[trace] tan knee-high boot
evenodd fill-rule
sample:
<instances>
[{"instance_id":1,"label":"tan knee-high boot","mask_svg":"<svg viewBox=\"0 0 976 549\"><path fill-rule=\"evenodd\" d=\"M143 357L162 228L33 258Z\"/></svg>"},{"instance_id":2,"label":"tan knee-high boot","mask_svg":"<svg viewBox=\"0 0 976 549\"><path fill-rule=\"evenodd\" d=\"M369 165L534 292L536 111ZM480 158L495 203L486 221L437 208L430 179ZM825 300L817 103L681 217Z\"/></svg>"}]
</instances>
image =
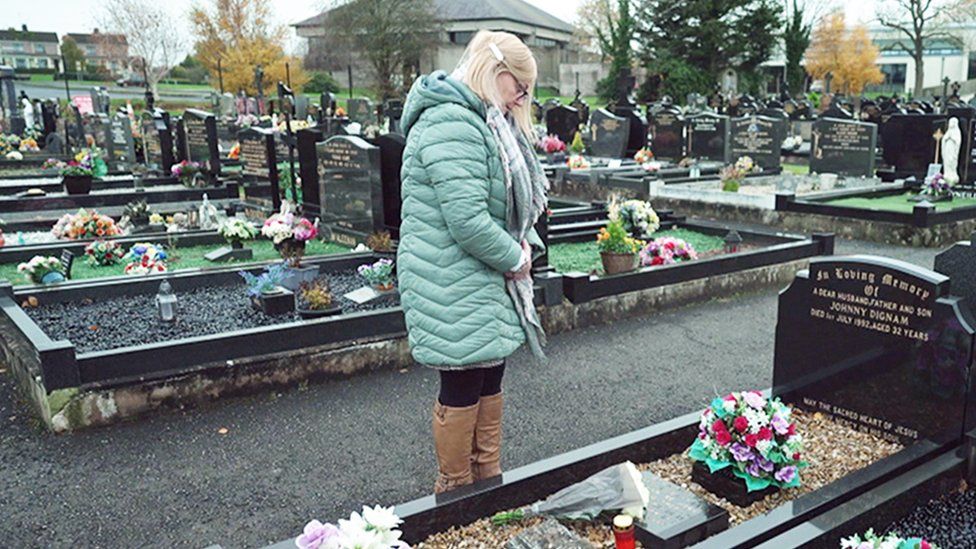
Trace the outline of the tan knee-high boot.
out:
<instances>
[{"instance_id":1,"label":"tan knee-high boot","mask_svg":"<svg viewBox=\"0 0 976 549\"><path fill-rule=\"evenodd\" d=\"M446 407L436 400L433 412L433 432L439 472L434 489L435 493L442 493L473 482L470 462L475 426L478 419L479 403L466 407Z\"/></svg>"},{"instance_id":2,"label":"tan knee-high boot","mask_svg":"<svg viewBox=\"0 0 976 549\"><path fill-rule=\"evenodd\" d=\"M502 418L503 402L502 393L480 398L477 422L474 435L471 468L474 481L501 475L500 458L502 431Z\"/></svg>"}]
</instances>

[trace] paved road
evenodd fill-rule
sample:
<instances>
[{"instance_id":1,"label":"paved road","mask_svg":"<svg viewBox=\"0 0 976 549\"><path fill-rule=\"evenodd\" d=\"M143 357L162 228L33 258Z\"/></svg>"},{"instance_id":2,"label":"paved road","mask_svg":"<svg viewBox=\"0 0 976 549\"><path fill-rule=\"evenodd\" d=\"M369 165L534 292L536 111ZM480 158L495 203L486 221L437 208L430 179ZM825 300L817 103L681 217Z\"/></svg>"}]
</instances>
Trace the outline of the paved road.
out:
<instances>
[{"instance_id":1,"label":"paved road","mask_svg":"<svg viewBox=\"0 0 976 549\"><path fill-rule=\"evenodd\" d=\"M41 83L21 81L16 81L15 86L18 96L21 90L25 91L29 97L43 99L65 99L64 81ZM158 92L158 100L163 101L169 100L174 101L205 101L209 92L196 90L184 90L176 91L163 89ZM113 86L108 89L111 98L136 99L142 99L145 93L144 88L138 87L121 88ZM89 83L69 82L70 91L72 96L81 95L87 96L94 84Z\"/></svg>"},{"instance_id":2,"label":"paved road","mask_svg":"<svg viewBox=\"0 0 976 549\"><path fill-rule=\"evenodd\" d=\"M429 411L437 385L436 373L415 367L405 372L383 372L262 396L228 400L197 409L162 414L146 420L64 436L54 436L41 431L18 402L8 376L0 378L0 547L203 547L215 542L227 547L257 547L292 536L311 518L335 520L364 503L396 504L429 493L435 467L429 435ZM739 296L554 337L549 348L550 365L532 365L523 351L514 356L505 383L509 400L503 461L509 467L522 465L697 409L714 395L736 389L770 386L777 291L772 289L759 294ZM935 251L839 241L837 253L871 253L895 257L931 267Z\"/></svg>"}]
</instances>

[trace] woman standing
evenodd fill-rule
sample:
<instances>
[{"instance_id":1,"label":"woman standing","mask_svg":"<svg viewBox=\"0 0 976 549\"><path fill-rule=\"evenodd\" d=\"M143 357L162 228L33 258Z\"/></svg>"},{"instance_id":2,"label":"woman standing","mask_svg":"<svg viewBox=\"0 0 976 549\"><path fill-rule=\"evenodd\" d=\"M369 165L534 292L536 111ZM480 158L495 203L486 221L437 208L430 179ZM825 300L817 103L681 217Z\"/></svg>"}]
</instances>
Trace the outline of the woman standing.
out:
<instances>
[{"instance_id":1,"label":"woman standing","mask_svg":"<svg viewBox=\"0 0 976 549\"><path fill-rule=\"evenodd\" d=\"M450 75L440 70L417 80L409 93L402 121L407 138L402 171L402 220L397 262L399 287L413 359L440 372L440 392L433 411L433 432L439 470L434 492L440 493L500 473L502 400L501 384L506 358L526 341L540 358L545 337L532 304L531 250L541 251L544 246L532 227L546 208L547 181L535 156L531 141L531 93L536 77L536 63L528 47L511 33L480 31L470 42L457 69Z\"/></svg>"}]
</instances>

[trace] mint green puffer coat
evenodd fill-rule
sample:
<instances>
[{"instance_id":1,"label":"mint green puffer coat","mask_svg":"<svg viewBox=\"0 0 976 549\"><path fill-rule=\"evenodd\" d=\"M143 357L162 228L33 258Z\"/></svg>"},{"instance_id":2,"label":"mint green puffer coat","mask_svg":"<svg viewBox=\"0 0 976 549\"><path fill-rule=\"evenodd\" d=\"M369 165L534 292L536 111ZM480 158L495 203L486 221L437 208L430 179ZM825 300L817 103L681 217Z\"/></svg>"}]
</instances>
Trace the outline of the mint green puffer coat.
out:
<instances>
[{"instance_id":1,"label":"mint green puffer coat","mask_svg":"<svg viewBox=\"0 0 976 549\"><path fill-rule=\"evenodd\" d=\"M417 79L407 98L402 119L406 140L402 169L402 220L397 259L398 284L413 358L421 364L443 368L460 368L506 357L524 343L525 335L506 289L503 273L516 267L521 257L521 246L505 231L506 187L496 142L485 121L485 105L467 86L439 71Z\"/></svg>"}]
</instances>

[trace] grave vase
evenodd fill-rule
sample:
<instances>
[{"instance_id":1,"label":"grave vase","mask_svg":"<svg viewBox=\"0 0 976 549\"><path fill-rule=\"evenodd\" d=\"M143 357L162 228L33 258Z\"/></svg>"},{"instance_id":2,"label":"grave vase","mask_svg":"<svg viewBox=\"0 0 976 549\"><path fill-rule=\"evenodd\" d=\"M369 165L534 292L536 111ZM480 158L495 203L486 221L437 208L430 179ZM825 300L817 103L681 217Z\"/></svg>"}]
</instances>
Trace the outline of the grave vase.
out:
<instances>
[{"instance_id":1,"label":"grave vase","mask_svg":"<svg viewBox=\"0 0 976 549\"><path fill-rule=\"evenodd\" d=\"M637 254L633 253L623 253L601 252L601 258L606 275L618 274L632 271L636 268L637 258Z\"/></svg>"},{"instance_id":2,"label":"grave vase","mask_svg":"<svg viewBox=\"0 0 976 549\"><path fill-rule=\"evenodd\" d=\"M90 175L64 175L62 181L66 193L70 195L80 195L89 194L91 190L93 177Z\"/></svg>"},{"instance_id":3,"label":"grave vase","mask_svg":"<svg viewBox=\"0 0 976 549\"><path fill-rule=\"evenodd\" d=\"M709 467L703 462L695 461L692 468L692 481L698 484L710 492L740 507L746 507L778 491L778 487L772 485L761 490L749 492L743 479L736 477L732 472L731 467L727 467L714 473L710 472Z\"/></svg>"}]
</instances>

